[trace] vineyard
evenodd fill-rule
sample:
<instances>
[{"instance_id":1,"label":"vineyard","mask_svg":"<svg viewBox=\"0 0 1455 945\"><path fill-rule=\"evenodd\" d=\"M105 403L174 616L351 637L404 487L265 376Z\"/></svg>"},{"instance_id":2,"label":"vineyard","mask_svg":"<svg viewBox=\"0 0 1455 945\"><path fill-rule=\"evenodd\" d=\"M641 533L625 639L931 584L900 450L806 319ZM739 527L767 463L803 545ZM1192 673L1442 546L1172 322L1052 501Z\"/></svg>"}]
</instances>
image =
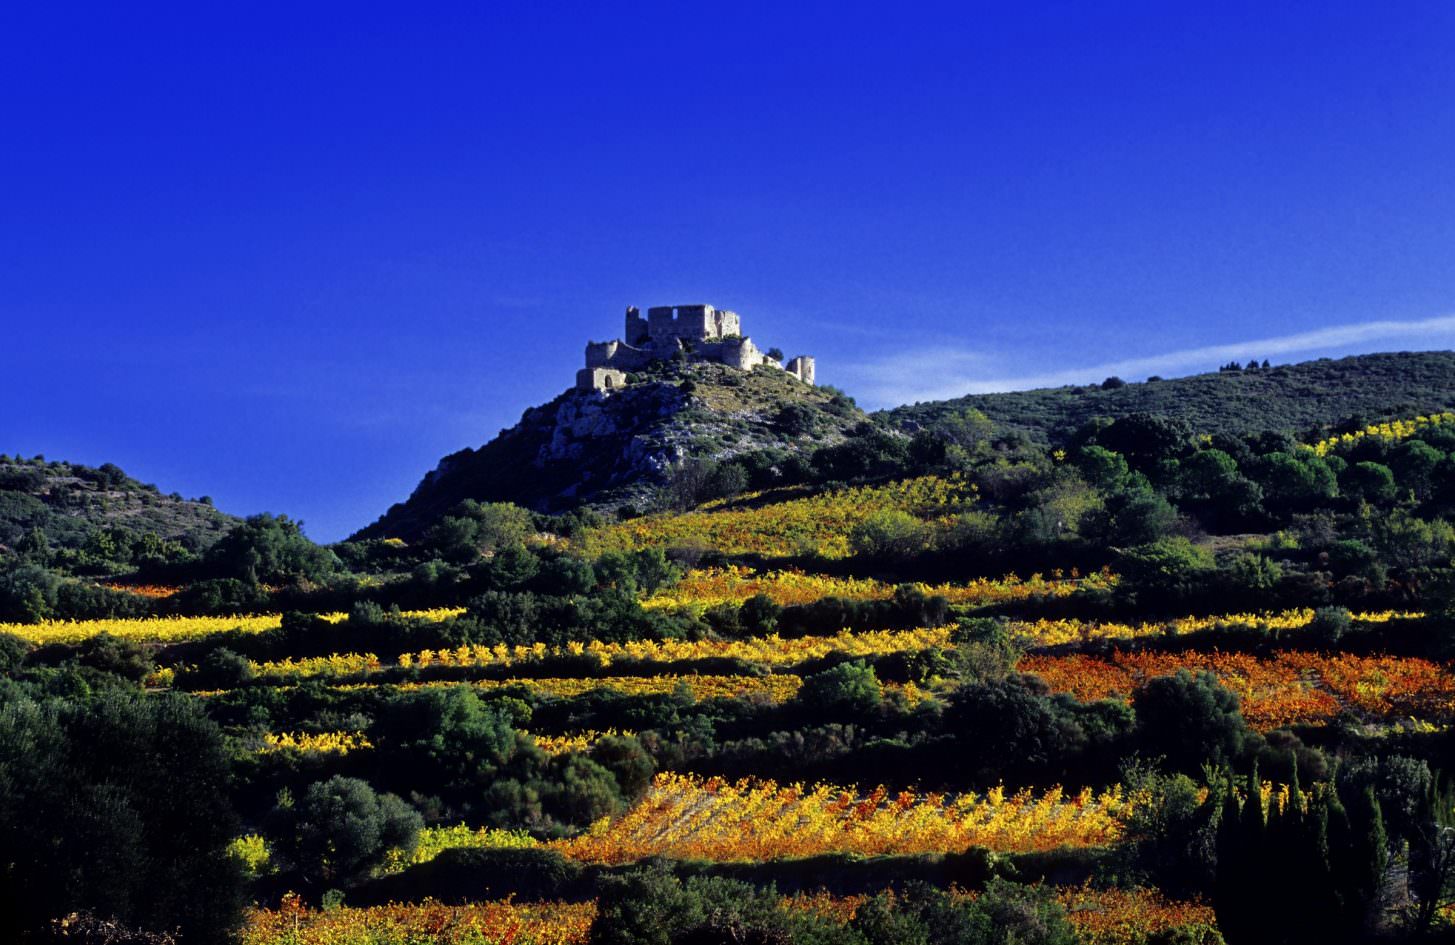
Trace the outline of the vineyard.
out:
<instances>
[{"instance_id":1,"label":"vineyard","mask_svg":"<svg viewBox=\"0 0 1455 945\"><path fill-rule=\"evenodd\" d=\"M7 633L33 644L75 644L103 634L138 643L177 643L204 639L212 635L227 632L255 634L278 629L281 625L281 614L214 617L155 617L131 619L118 618L72 621L44 621L36 623L0 623L0 633ZM463 614L464 608L448 607L405 612L403 617L430 621L445 620ZM345 613L320 614L323 619L336 623L345 619Z\"/></svg>"},{"instance_id":2,"label":"vineyard","mask_svg":"<svg viewBox=\"0 0 1455 945\"><path fill-rule=\"evenodd\" d=\"M310 909L293 897L274 910L255 910L243 935L243 945L330 945L359 942L414 942L422 939L442 945L475 945L483 941L527 945L585 945L596 908L594 903L492 901L454 907L436 903L322 910ZM1208 929L1216 926L1212 908L1200 903L1171 900L1154 890L1099 889L1076 887L1059 891L1057 897L1084 945L1140 945L1178 929ZM868 897L863 895L843 897L801 895L782 899L783 910L811 913L842 925L850 922Z\"/></svg>"},{"instance_id":3,"label":"vineyard","mask_svg":"<svg viewBox=\"0 0 1455 945\"><path fill-rule=\"evenodd\" d=\"M892 596L896 587L871 578L847 578L780 570L760 574L742 565L692 571L673 587L656 593L643 602L646 608L688 607L700 610L725 604L739 604L756 595L765 595L779 605L803 605L831 596L863 600L882 600ZM1115 577L1109 573L1094 574L1083 579L1074 573L1068 577L1058 573L1047 579L1037 573L1024 581L1011 574L1001 579L980 579L962 584L910 585L923 594L944 597L953 604L973 606L1020 601L1041 597L1055 598L1114 587Z\"/></svg>"},{"instance_id":4,"label":"vineyard","mask_svg":"<svg viewBox=\"0 0 1455 945\"><path fill-rule=\"evenodd\" d=\"M808 497L777 500L771 495L741 496L733 507L708 508L676 515L644 517L591 532L581 542L582 550L588 554L678 545L702 545L727 555L758 555L771 558L804 555L835 559L850 555L848 536L854 528L879 512L905 512L933 525L946 523L949 518L972 507L976 501L975 489L961 478L932 476L906 480L887 485L849 488Z\"/></svg>"},{"instance_id":5,"label":"vineyard","mask_svg":"<svg viewBox=\"0 0 1455 945\"><path fill-rule=\"evenodd\" d=\"M116 823L150 816L203 852L158 887L130 886L131 902L225 871L252 902L235 934L247 945L587 944L610 926L657 922L651 941L922 945L950 926L1016 930L1031 945L1260 945L1260 924L1295 915L1341 945L1340 928L1404 930L1421 914L1455 807L1441 768L1455 732L1455 655L1447 593L1455 584L1455 530L1436 515L1455 414L1376 423L1302 448L1292 438L1242 444L1189 435L1156 461L1089 443L1024 454L1025 444L983 445L982 467L742 491L678 513L586 512L560 519L487 503L464 503L423 537L369 540L336 553L359 572L256 580L256 612L229 614L218 584L206 614L187 609L199 593L178 576L70 575L68 591L88 606L151 616L15 621L0 626L0 661L32 704L0 715L0 783L62 743L67 754L34 765L27 798L47 815L9 818L15 849L46 850L43 826L85 823L68 798L128 796ZM1139 417L1135 442L1175 439L1176 429ZM281 557L267 542L240 559L250 569ZM1084 435L1121 446L1114 421ZM1303 475L1294 488L1266 478L1271 469ZM175 845L151 862L184 861L190 851ZM1438 908L1422 921L1454 926ZM1288 927L1268 941L1300 941Z\"/></svg>"},{"instance_id":6,"label":"vineyard","mask_svg":"<svg viewBox=\"0 0 1455 945\"><path fill-rule=\"evenodd\" d=\"M1185 670L1210 672L1241 697L1243 713L1257 728L1270 729L1291 725L1324 723L1346 712L1374 720L1418 719L1443 723L1455 717L1455 676L1443 665L1416 658L1329 655L1286 650L1271 659L1236 653L1187 653L1117 652L1108 657L1071 656L1031 656L1021 661L1019 669L1045 679L1053 689L1087 700L1127 696L1144 680Z\"/></svg>"},{"instance_id":7,"label":"vineyard","mask_svg":"<svg viewBox=\"0 0 1455 945\"><path fill-rule=\"evenodd\" d=\"M660 775L643 802L617 820L600 823L561 846L566 855L583 861L618 864L654 856L725 862L765 861L843 852L862 856L957 852L976 845L1007 853L1102 845L1115 841L1120 831L1120 816L1131 802L1118 791L1068 795L1056 786L1037 796L1026 790L1007 797L1003 788L953 797L877 788L865 795L830 785L805 786L746 781L732 783L673 775Z\"/></svg>"}]
</instances>

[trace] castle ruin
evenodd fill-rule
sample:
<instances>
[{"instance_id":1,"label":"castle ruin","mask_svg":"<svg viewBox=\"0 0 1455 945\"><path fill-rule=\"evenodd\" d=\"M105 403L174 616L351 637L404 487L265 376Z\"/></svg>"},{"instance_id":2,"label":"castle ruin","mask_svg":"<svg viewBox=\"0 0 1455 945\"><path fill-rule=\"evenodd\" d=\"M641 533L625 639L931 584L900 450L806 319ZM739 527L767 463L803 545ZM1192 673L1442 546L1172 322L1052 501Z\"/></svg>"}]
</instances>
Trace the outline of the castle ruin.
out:
<instances>
[{"instance_id":1,"label":"castle ruin","mask_svg":"<svg viewBox=\"0 0 1455 945\"><path fill-rule=\"evenodd\" d=\"M737 313L700 304L651 307L644 319L637 307L626 309L624 338L606 342L589 342L586 347L586 365L577 375L577 389L609 392L627 385L627 372L642 370L652 362L685 356L687 360L721 363L747 372L762 364L783 371L810 385L815 384L815 363L812 357L800 356L783 363L758 349L751 339L741 334L741 322Z\"/></svg>"}]
</instances>

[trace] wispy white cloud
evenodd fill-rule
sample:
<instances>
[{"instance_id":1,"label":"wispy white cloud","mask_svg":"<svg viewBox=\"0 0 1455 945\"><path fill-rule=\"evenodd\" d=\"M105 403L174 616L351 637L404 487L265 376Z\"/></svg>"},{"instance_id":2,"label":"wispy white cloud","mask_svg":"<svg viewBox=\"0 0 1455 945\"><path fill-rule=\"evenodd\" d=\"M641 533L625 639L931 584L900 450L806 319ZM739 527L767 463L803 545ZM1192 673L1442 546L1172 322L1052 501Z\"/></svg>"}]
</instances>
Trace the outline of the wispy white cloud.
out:
<instances>
[{"instance_id":1,"label":"wispy white cloud","mask_svg":"<svg viewBox=\"0 0 1455 945\"><path fill-rule=\"evenodd\" d=\"M1429 350L1455 346L1455 314L1420 320L1380 320L1167 352L1149 356L1015 376L996 375L994 365L1004 359L995 354L952 346L938 346L898 352L879 360L848 364L836 372L861 402L876 407L984 393L1093 383L1114 375L1134 379L1189 370L1205 371L1227 361L1305 353L1356 353L1376 344L1408 343L1412 349Z\"/></svg>"}]
</instances>

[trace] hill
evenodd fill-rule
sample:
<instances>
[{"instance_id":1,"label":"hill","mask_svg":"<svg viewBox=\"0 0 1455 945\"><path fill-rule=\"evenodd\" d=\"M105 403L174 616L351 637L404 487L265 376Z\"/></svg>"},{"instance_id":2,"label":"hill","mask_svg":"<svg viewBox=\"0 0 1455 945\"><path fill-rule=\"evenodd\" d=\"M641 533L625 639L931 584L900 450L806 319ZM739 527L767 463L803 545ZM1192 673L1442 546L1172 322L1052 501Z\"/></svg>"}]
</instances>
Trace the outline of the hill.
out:
<instances>
[{"instance_id":1,"label":"hill","mask_svg":"<svg viewBox=\"0 0 1455 945\"><path fill-rule=\"evenodd\" d=\"M747 372L713 363L664 363L656 372L641 374L633 385L609 394L571 389L546 404L526 411L519 423L477 449L464 449L444 458L405 502L393 506L376 522L359 532L356 538L415 537L462 500L511 502L542 512L557 512L582 506L614 508L627 504L646 509L657 505L672 468L687 460L722 460L770 451L788 456L840 441L868 416L835 389L809 386L780 371L763 369Z\"/></svg>"},{"instance_id":2,"label":"hill","mask_svg":"<svg viewBox=\"0 0 1455 945\"><path fill-rule=\"evenodd\" d=\"M1309 432L1358 416L1370 418L1403 417L1455 407L1455 351L1374 354L1338 359L1325 359L1258 370L1225 371L1104 388L1099 384L968 396L951 400L914 404L882 412L877 416L905 430L929 426L949 412L971 408L981 411L997 424L1024 431L1040 442L1060 442L1094 416L1116 417L1142 412L1186 419L1201 433Z\"/></svg>"},{"instance_id":3,"label":"hill","mask_svg":"<svg viewBox=\"0 0 1455 945\"><path fill-rule=\"evenodd\" d=\"M164 494L155 486L139 482L111 463L96 468L65 462L0 456L0 547L15 547L38 528L52 549L81 549L94 540L98 532L109 531L134 543L149 534L198 551L211 545L239 520L214 509L208 500L187 500L176 494Z\"/></svg>"}]
</instances>

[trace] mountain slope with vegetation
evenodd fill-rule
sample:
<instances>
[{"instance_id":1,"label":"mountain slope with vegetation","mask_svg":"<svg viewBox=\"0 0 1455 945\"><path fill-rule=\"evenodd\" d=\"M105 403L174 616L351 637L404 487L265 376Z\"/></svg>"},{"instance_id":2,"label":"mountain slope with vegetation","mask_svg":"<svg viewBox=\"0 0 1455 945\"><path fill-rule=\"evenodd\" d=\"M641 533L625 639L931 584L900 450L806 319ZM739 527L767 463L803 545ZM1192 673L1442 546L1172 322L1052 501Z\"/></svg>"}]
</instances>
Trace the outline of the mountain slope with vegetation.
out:
<instances>
[{"instance_id":1,"label":"mountain slope with vegetation","mask_svg":"<svg viewBox=\"0 0 1455 945\"><path fill-rule=\"evenodd\" d=\"M885 945L1221 945L1447 941L1455 926L1455 489L1455 412L1425 412L1312 441L1296 430L1205 433L1185 417L1138 412L1086 425L1057 447L967 409L949 409L909 435L845 415L766 465L793 413L809 427L843 406L825 389L782 401L750 377L711 383L698 373L664 375L605 402L565 396L503 448L560 450L560 475L623 449L619 431L545 437L553 419L628 406L663 408L634 427L672 467L645 485L663 504L653 511L572 508L558 515L440 493L445 510L415 537L368 537L319 548L287 517L253 516L202 553L160 562L142 587L75 569L52 574L53 552L31 545L1 550L0 704L0 902L0 941L290 945L447 943Z\"/></svg>"},{"instance_id":2,"label":"mountain slope with vegetation","mask_svg":"<svg viewBox=\"0 0 1455 945\"><path fill-rule=\"evenodd\" d=\"M1374 354L1262 368L1232 369L1185 377L1125 384L1112 377L1102 384L976 395L893 408L875 416L904 429L931 426L947 413L975 408L1000 426L1025 432L1041 442L1062 443L1094 416L1115 418L1141 412L1185 420L1201 433L1312 432L1354 418L1406 417L1455 408L1455 351Z\"/></svg>"},{"instance_id":3,"label":"mountain slope with vegetation","mask_svg":"<svg viewBox=\"0 0 1455 945\"><path fill-rule=\"evenodd\" d=\"M123 555L129 561L133 551L140 555L167 542L196 552L211 546L239 520L215 509L208 498L193 500L161 493L156 486L143 484L110 463L95 468L73 463L0 456L0 549L42 542L51 550L78 560L89 557L99 564Z\"/></svg>"},{"instance_id":4,"label":"mountain slope with vegetation","mask_svg":"<svg viewBox=\"0 0 1455 945\"><path fill-rule=\"evenodd\" d=\"M635 376L632 385L608 395L592 391L568 390L549 403L527 410L519 423L477 449L465 449L444 458L405 502L395 505L357 538L415 537L464 500L513 503L541 512L555 512L585 506L614 510L623 504L646 509L659 506L674 469L693 461L720 462L751 454L762 465L785 462L814 448L839 441L867 417L849 398L833 389L804 385L781 371L762 369L746 373L722 365L664 363L654 372Z\"/></svg>"}]
</instances>

